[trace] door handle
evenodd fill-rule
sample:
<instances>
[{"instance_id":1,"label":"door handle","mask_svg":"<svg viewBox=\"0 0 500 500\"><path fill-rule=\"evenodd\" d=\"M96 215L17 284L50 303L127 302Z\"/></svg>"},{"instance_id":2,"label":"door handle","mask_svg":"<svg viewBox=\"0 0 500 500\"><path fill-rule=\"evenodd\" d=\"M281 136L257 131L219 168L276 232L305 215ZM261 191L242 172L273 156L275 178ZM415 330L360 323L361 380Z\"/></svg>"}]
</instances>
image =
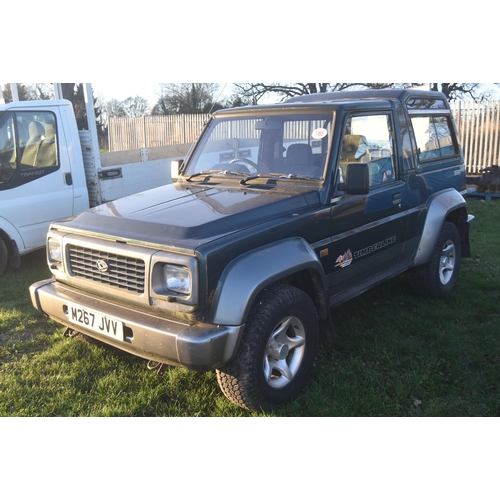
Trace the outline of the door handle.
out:
<instances>
[{"instance_id":1,"label":"door handle","mask_svg":"<svg viewBox=\"0 0 500 500\"><path fill-rule=\"evenodd\" d=\"M402 197L401 193L397 193L393 195L392 200L393 205L399 205L399 208L401 208L401 205Z\"/></svg>"},{"instance_id":2,"label":"door handle","mask_svg":"<svg viewBox=\"0 0 500 500\"><path fill-rule=\"evenodd\" d=\"M65 182L68 186L72 186L73 184L72 178L72 174L70 173L66 173L65 176Z\"/></svg>"}]
</instances>

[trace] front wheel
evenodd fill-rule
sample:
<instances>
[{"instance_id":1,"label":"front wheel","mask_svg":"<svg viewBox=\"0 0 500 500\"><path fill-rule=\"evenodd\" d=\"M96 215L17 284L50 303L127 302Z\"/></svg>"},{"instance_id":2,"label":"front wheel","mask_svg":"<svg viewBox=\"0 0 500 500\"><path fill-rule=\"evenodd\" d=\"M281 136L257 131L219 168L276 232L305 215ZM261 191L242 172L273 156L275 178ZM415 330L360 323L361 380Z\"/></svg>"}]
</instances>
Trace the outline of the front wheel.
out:
<instances>
[{"instance_id":1,"label":"front wheel","mask_svg":"<svg viewBox=\"0 0 500 500\"><path fill-rule=\"evenodd\" d=\"M279 284L270 287L262 292L256 300L251 310L236 358L217 371L217 377L221 390L228 399L244 408L257 411L286 403L296 397L308 380L318 346L318 319L315 307L309 296L297 288Z\"/></svg>"},{"instance_id":2,"label":"front wheel","mask_svg":"<svg viewBox=\"0 0 500 500\"><path fill-rule=\"evenodd\" d=\"M428 263L413 269L411 274L412 280L412 286L417 295L437 298L451 291L455 285L459 274L461 255L461 245L460 236L457 227L453 224L449 222L445 222L439 235L438 240Z\"/></svg>"}]
</instances>

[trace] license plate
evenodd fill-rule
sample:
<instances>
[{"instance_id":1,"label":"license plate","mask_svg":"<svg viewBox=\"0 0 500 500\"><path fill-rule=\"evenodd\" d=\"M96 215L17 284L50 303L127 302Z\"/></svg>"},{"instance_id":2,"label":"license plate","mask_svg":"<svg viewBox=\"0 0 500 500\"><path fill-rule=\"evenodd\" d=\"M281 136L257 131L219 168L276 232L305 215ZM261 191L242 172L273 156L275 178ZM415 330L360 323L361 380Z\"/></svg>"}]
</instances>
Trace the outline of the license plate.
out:
<instances>
[{"instance_id":1,"label":"license plate","mask_svg":"<svg viewBox=\"0 0 500 500\"><path fill-rule=\"evenodd\" d=\"M76 325L80 325L95 332L105 335L109 337L123 341L124 340L123 329L123 323L118 319L103 315L96 311L73 304L68 304L65 312L70 322Z\"/></svg>"}]
</instances>

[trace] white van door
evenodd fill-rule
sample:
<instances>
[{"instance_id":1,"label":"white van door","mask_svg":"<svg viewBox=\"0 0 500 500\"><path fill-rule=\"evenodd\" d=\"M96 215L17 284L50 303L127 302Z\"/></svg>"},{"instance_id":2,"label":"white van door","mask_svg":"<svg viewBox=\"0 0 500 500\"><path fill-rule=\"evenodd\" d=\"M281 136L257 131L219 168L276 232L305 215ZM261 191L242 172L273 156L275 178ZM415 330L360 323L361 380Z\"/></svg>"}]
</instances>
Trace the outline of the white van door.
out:
<instances>
[{"instance_id":1,"label":"white van door","mask_svg":"<svg viewBox=\"0 0 500 500\"><path fill-rule=\"evenodd\" d=\"M73 185L69 166L63 164L69 161L67 153L63 146L64 134L58 134L58 124L55 113L45 109L40 110L7 111L0 116L0 212L3 218L16 227L22 238L22 245L18 243L20 254L44 246L49 224L53 221L73 214Z\"/></svg>"}]
</instances>

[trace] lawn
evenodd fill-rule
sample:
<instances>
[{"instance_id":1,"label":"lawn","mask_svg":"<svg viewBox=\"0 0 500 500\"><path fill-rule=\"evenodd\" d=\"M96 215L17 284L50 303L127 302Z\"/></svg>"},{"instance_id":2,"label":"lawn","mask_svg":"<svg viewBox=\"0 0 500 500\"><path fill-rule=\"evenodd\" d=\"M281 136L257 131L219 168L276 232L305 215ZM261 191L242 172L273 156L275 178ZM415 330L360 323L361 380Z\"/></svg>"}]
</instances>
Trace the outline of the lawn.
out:
<instances>
[{"instance_id":1,"label":"lawn","mask_svg":"<svg viewBox=\"0 0 500 500\"><path fill-rule=\"evenodd\" d=\"M310 382L298 399L266 416L465 416L500 416L500 202L471 200L469 210L477 218L471 238L472 258L463 260L458 285L451 294L440 300L421 299L412 295L407 275L396 278L333 310L336 339L335 346L320 350ZM20 270L8 269L0 279L0 416L256 416L261 414L246 411L228 402L220 391L214 373L199 374L178 368L170 368L161 376L147 370L145 361L126 354L101 348L78 339L64 337L64 328L45 318L32 307L28 291L30 283L50 276L43 251L25 257Z\"/></svg>"}]
</instances>

